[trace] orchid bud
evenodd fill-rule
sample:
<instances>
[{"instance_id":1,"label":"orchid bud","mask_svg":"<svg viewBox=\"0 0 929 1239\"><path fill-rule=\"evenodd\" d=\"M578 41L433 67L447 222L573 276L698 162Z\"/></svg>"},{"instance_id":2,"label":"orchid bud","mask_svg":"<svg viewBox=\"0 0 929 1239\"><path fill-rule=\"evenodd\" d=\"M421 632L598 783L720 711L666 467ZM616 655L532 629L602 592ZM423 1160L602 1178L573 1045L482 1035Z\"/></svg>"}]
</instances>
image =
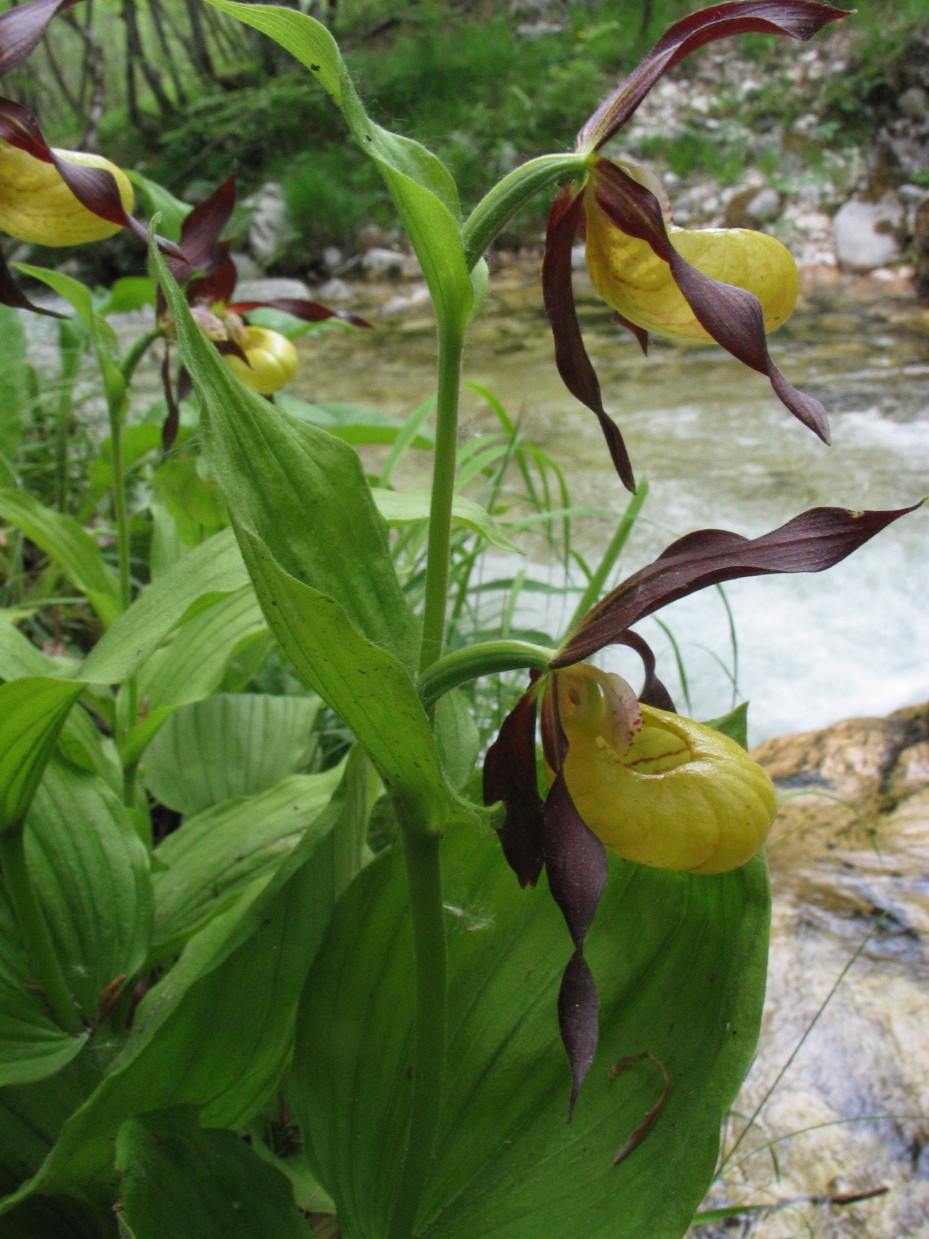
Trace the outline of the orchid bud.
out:
<instances>
[{"instance_id":1,"label":"orchid bud","mask_svg":"<svg viewBox=\"0 0 929 1239\"><path fill-rule=\"evenodd\" d=\"M708 727L669 712L644 705L630 706L631 688L619 677L582 663L555 674L560 722L569 745L562 772L575 807L590 830L608 847L627 860L651 866L707 874L719 873L742 866L762 847L776 812L775 790L769 776L735 741Z\"/></svg>"},{"instance_id":2,"label":"orchid bud","mask_svg":"<svg viewBox=\"0 0 929 1239\"><path fill-rule=\"evenodd\" d=\"M621 231L597 205L593 190L588 191L586 202L586 260L591 280L599 295L627 321L647 331L672 338L710 342L713 338L699 321L677 283L668 263L657 255L649 242ZM798 294L798 272L792 256L783 244L767 234L747 229L717 229L691 230L672 226L663 190L654 186L646 170L622 164L624 171L655 194L662 206L669 242L681 257L706 276L751 292L761 304L766 332L781 325L792 313Z\"/></svg>"},{"instance_id":3,"label":"orchid bud","mask_svg":"<svg viewBox=\"0 0 929 1239\"><path fill-rule=\"evenodd\" d=\"M21 241L51 247L67 246L102 240L117 233L122 226L96 215L74 195L53 163L43 161L4 141L0 141L0 230ZM124 172L109 160L94 154L55 149L54 154L69 163L86 167L106 169L115 178L123 207L128 212L133 208L133 188Z\"/></svg>"},{"instance_id":4,"label":"orchid bud","mask_svg":"<svg viewBox=\"0 0 929 1239\"><path fill-rule=\"evenodd\" d=\"M271 395L293 379L298 365L298 352L290 339L278 332L257 326L247 325L236 333L236 340L243 349L247 361L231 353L223 354L227 365L246 387L263 395Z\"/></svg>"}]
</instances>

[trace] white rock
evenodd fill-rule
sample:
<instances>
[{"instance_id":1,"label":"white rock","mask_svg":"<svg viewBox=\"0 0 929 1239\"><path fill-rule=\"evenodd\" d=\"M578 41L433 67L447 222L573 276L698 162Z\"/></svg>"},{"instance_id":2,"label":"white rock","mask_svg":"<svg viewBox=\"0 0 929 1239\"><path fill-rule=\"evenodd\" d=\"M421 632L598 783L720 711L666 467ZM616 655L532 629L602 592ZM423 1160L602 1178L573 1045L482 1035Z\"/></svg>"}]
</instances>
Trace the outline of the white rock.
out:
<instances>
[{"instance_id":1,"label":"white rock","mask_svg":"<svg viewBox=\"0 0 929 1239\"><path fill-rule=\"evenodd\" d=\"M781 194L772 186L767 186L760 189L745 206L745 215L753 221L760 223L769 222L777 218L781 210Z\"/></svg>"},{"instance_id":2,"label":"white rock","mask_svg":"<svg viewBox=\"0 0 929 1239\"><path fill-rule=\"evenodd\" d=\"M376 278L398 277L403 274L404 256L403 252L380 247L372 247L363 254L361 260L361 266L366 273Z\"/></svg>"},{"instance_id":3,"label":"white rock","mask_svg":"<svg viewBox=\"0 0 929 1239\"><path fill-rule=\"evenodd\" d=\"M325 304L348 303L357 296L346 282L337 278L332 278L325 283L317 290L316 297Z\"/></svg>"},{"instance_id":4,"label":"white rock","mask_svg":"<svg viewBox=\"0 0 929 1239\"><path fill-rule=\"evenodd\" d=\"M266 277L262 278L238 280L235 292L235 301L266 301L283 298L298 299L310 299L309 287L303 282L295 279Z\"/></svg>"},{"instance_id":5,"label":"white rock","mask_svg":"<svg viewBox=\"0 0 929 1239\"><path fill-rule=\"evenodd\" d=\"M282 187L278 183L268 182L245 204L251 207L251 216L249 226L249 248L260 264L268 265L278 257L292 235L293 231L288 215Z\"/></svg>"},{"instance_id":6,"label":"white rock","mask_svg":"<svg viewBox=\"0 0 929 1239\"><path fill-rule=\"evenodd\" d=\"M870 201L859 196L851 199L840 208L833 221L836 254L840 265L852 270L865 272L896 262L902 255L901 245L897 235L905 220L905 210L897 195L887 192L878 201Z\"/></svg>"}]
</instances>

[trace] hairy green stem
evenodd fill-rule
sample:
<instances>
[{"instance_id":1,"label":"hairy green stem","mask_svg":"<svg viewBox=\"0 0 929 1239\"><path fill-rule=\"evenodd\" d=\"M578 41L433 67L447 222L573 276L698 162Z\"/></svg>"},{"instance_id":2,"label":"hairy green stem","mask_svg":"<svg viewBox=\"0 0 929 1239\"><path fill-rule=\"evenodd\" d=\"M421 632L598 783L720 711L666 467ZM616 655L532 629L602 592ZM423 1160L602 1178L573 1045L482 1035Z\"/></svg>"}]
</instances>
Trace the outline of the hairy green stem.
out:
<instances>
[{"instance_id":1,"label":"hairy green stem","mask_svg":"<svg viewBox=\"0 0 929 1239\"><path fill-rule=\"evenodd\" d=\"M583 176L587 169L586 157L573 153L543 156L523 164L505 177L480 201L461 229L469 268L474 266L500 232L521 207L542 191L557 183Z\"/></svg>"},{"instance_id":2,"label":"hairy green stem","mask_svg":"<svg viewBox=\"0 0 929 1239\"><path fill-rule=\"evenodd\" d=\"M25 855L24 830L21 824L0 833L0 860L6 885L28 953L48 1006L55 1020L62 1028L71 1033L83 1033L83 1023L79 1012L72 999L49 933L47 924L29 874Z\"/></svg>"},{"instance_id":3,"label":"hairy green stem","mask_svg":"<svg viewBox=\"0 0 929 1239\"><path fill-rule=\"evenodd\" d=\"M75 363L66 368L63 364L62 385L59 394L56 416L55 455L55 483L56 509L60 512L65 512L67 507L68 486L69 443L72 421L72 400L77 367Z\"/></svg>"},{"instance_id":4,"label":"hairy green stem","mask_svg":"<svg viewBox=\"0 0 929 1239\"><path fill-rule=\"evenodd\" d=\"M463 337L448 331L440 331L438 355L437 424L428 540L422 644L419 669L421 673L440 657L444 650L453 504L455 489L459 398Z\"/></svg>"},{"instance_id":5,"label":"hairy green stem","mask_svg":"<svg viewBox=\"0 0 929 1239\"><path fill-rule=\"evenodd\" d=\"M420 692L424 705L429 708L446 693L459 686L481 676L525 668L533 668L544 672L557 650L517 640L498 640L474 645L444 656L430 667L420 680Z\"/></svg>"},{"instance_id":6,"label":"hairy green stem","mask_svg":"<svg viewBox=\"0 0 929 1239\"><path fill-rule=\"evenodd\" d=\"M599 565L591 577L578 603L567 629L569 635L589 610L600 600L604 584L615 566L636 521L649 489L647 481L642 481L629 501L618 526L601 558Z\"/></svg>"},{"instance_id":7,"label":"hairy green stem","mask_svg":"<svg viewBox=\"0 0 929 1239\"><path fill-rule=\"evenodd\" d=\"M440 866L441 835L406 829L403 836L413 928L415 971L414 1052L411 1107L406 1150L385 1239L413 1239L417 1211L431 1168L440 1110L445 1070L447 1031L447 977L446 938Z\"/></svg>"}]
</instances>

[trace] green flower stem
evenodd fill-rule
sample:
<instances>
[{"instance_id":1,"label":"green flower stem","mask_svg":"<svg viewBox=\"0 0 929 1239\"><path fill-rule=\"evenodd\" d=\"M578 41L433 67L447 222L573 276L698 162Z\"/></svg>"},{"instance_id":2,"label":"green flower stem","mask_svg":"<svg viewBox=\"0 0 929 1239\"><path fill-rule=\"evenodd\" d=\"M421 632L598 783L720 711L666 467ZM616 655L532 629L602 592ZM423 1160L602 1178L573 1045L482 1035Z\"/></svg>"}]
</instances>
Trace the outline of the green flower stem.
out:
<instances>
[{"instance_id":1,"label":"green flower stem","mask_svg":"<svg viewBox=\"0 0 929 1239\"><path fill-rule=\"evenodd\" d=\"M153 328L143 334L134 341L123 358L119 367L125 382L129 384L138 365L147 351L155 341L164 335L159 328Z\"/></svg>"},{"instance_id":2,"label":"green flower stem","mask_svg":"<svg viewBox=\"0 0 929 1239\"><path fill-rule=\"evenodd\" d=\"M585 176L587 169L587 157L573 153L541 156L522 165L502 179L478 204L461 229L469 268L474 266L509 220L536 195L554 184Z\"/></svg>"},{"instance_id":3,"label":"green flower stem","mask_svg":"<svg viewBox=\"0 0 929 1239\"><path fill-rule=\"evenodd\" d=\"M447 655L433 664L420 680L420 695L428 709L445 694L458 686L481 676L524 668L532 668L545 672L556 650L517 640L502 640L478 644Z\"/></svg>"},{"instance_id":4,"label":"green flower stem","mask_svg":"<svg viewBox=\"0 0 929 1239\"><path fill-rule=\"evenodd\" d=\"M122 446L122 430L125 408L125 397L118 401L108 400L108 416L110 433L113 477L113 503L117 545L120 601L122 610L126 610L131 602L130 543L125 480L125 465ZM158 330L153 329L138 338L128 350L119 367L127 386L146 351L161 334Z\"/></svg>"},{"instance_id":5,"label":"green flower stem","mask_svg":"<svg viewBox=\"0 0 929 1239\"><path fill-rule=\"evenodd\" d=\"M415 971L414 1045L411 1107L406 1150L385 1239L413 1239L417 1211L431 1169L445 1074L447 1035L447 979L446 934L440 865L441 834L405 829L403 835L413 928Z\"/></svg>"},{"instance_id":6,"label":"green flower stem","mask_svg":"<svg viewBox=\"0 0 929 1239\"><path fill-rule=\"evenodd\" d=\"M0 863L21 932L33 967L52 1015L62 1028L71 1033L83 1033L84 1027L80 1014L72 999L49 933L47 924L29 874L25 856L24 829L20 823L0 834Z\"/></svg>"},{"instance_id":7,"label":"green flower stem","mask_svg":"<svg viewBox=\"0 0 929 1239\"><path fill-rule=\"evenodd\" d=\"M68 490L68 469L69 443L72 421L72 400L75 382L80 360L80 352L75 348L69 348L62 346L61 384L56 414L55 477L56 509L60 512L65 512L67 508Z\"/></svg>"},{"instance_id":8,"label":"green flower stem","mask_svg":"<svg viewBox=\"0 0 929 1239\"><path fill-rule=\"evenodd\" d=\"M633 528L649 490L648 482L643 479L632 496L618 526L599 563L578 603L567 629L570 634L590 609L601 599L603 588L618 559Z\"/></svg>"},{"instance_id":9,"label":"green flower stem","mask_svg":"<svg viewBox=\"0 0 929 1239\"><path fill-rule=\"evenodd\" d=\"M438 360L437 419L427 553L423 631L419 669L421 674L440 656L444 650L452 522L452 508L455 491L459 400L463 335L446 330L439 333Z\"/></svg>"}]
</instances>

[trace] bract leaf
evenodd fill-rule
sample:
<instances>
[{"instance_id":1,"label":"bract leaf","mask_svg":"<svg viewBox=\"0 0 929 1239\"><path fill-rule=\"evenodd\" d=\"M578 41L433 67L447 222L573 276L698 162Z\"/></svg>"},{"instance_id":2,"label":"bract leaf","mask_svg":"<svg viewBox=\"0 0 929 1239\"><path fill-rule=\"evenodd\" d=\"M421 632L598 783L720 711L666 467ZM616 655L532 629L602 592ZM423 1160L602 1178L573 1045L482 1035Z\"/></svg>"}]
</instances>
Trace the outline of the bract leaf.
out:
<instances>
[{"instance_id":1,"label":"bract leaf","mask_svg":"<svg viewBox=\"0 0 929 1239\"><path fill-rule=\"evenodd\" d=\"M385 526L376 509L357 454L350 447L317 427L297 422L239 383L192 319L185 300L158 253L153 255L177 330L180 353L201 398L209 455L236 522L266 542L278 564L288 573L338 601L357 630L412 666L417 654L419 626L401 590L390 555Z\"/></svg>"},{"instance_id":2,"label":"bract leaf","mask_svg":"<svg viewBox=\"0 0 929 1239\"><path fill-rule=\"evenodd\" d=\"M242 549L271 629L306 683L333 707L358 738L398 806L418 828L436 828L468 814L446 783L432 730L410 675L404 666L386 650L367 641L353 628L339 602L291 577L275 562L266 546L246 530L239 530Z\"/></svg>"},{"instance_id":3,"label":"bract leaf","mask_svg":"<svg viewBox=\"0 0 929 1239\"><path fill-rule=\"evenodd\" d=\"M306 14L270 5L246 4L236 0L208 0L215 6L271 37L314 73L343 113L353 137L378 166L400 212L431 292L439 324L460 336L467 324L474 296L460 228L458 198L454 180L440 160L419 143L381 128L369 118L348 74L336 42L326 28Z\"/></svg>"}]
</instances>

